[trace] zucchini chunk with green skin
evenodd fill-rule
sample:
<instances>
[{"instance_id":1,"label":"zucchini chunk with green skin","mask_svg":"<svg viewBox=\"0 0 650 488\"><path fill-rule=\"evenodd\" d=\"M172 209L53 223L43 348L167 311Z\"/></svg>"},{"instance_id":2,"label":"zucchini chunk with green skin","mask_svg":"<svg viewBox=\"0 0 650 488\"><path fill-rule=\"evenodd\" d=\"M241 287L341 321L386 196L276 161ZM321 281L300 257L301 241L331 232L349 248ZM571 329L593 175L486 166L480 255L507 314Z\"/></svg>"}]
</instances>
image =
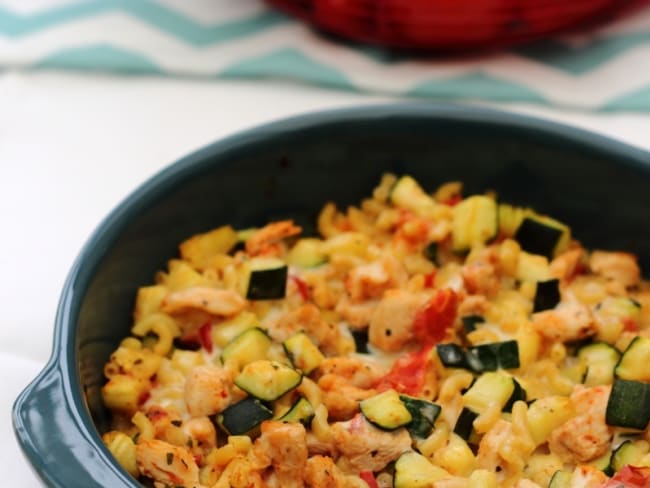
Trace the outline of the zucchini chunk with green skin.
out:
<instances>
[{"instance_id":1,"label":"zucchini chunk with green skin","mask_svg":"<svg viewBox=\"0 0 650 488\"><path fill-rule=\"evenodd\" d=\"M587 368L582 383L589 387L610 384L613 382L615 368L621 355L617 349L609 344L604 342L597 342L581 347L578 351L577 358L587 364Z\"/></svg>"},{"instance_id":2,"label":"zucchini chunk with green skin","mask_svg":"<svg viewBox=\"0 0 650 488\"><path fill-rule=\"evenodd\" d=\"M473 431L473 423L476 418L480 415L467 408L463 407L454 427L454 432L459 436L466 441L469 441L472 435Z\"/></svg>"},{"instance_id":3,"label":"zucchini chunk with green skin","mask_svg":"<svg viewBox=\"0 0 650 488\"><path fill-rule=\"evenodd\" d=\"M556 220L549 217L535 215L525 217L514 235L514 239L518 241L524 251L534 254L546 256L549 260L566 249L570 241L570 232L569 227Z\"/></svg>"},{"instance_id":4,"label":"zucchini chunk with green skin","mask_svg":"<svg viewBox=\"0 0 650 488\"><path fill-rule=\"evenodd\" d=\"M508 413L512 412L512 408L515 402L520 401L527 402L527 393L525 390L515 378L513 378L514 385L514 389L512 394L504 406L502 411Z\"/></svg>"},{"instance_id":5,"label":"zucchini chunk with green skin","mask_svg":"<svg viewBox=\"0 0 650 488\"><path fill-rule=\"evenodd\" d=\"M249 263L250 274L246 294L246 298L250 300L267 300L284 298L286 293L286 288L288 272L288 267L283 261L275 258L253 258Z\"/></svg>"},{"instance_id":6,"label":"zucchini chunk with green skin","mask_svg":"<svg viewBox=\"0 0 650 488\"><path fill-rule=\"evenodd\" d=\"M322 363L324 356L318 348L305 333L300 332L283 341L283 346L287 355L295 368L301 370L304 374L308 375Z\"/></svg>"},{"instance_id":7,"label":"zucchini chunk with green skin","mask_svg":"<svg viewBox=\"0 0 650 488\"><path fill-rule=\"evenodd\" d=\"M360 409L365 418L374 425L384 430L394 430L410 423L413 419L411 414L404 404L395 390L390 389L364 400L360 402Z\"/></svg>"},{"instance_id":8,"label":"zucchini chunk with green skin","mask_svg":"<svg viewBox=\"0 0 650 488\"><path fill-rule=\"evenodd\" d=\"M434 465L425 456L413 451L407 451L400 456L395 463L395 472L393 482L393 488L428 488L432 487L434 482L449 478L449 473L443 469Z\"/></svg>"},{"instance_id":9,"label":"zucchini chunk with green skin","mask_svg":"<svg viewBox=\"0 0 650 488\"><path fill-rule=\"evenodd\" d=\"M258 360L246 365L235 379L235 385L248 393L252 396L265 401L271 401L275 400L289 391L297 387L302 382L302 376L299 372L292 368L276 361L264 360Z\"/></svg>"},{"instance_id":10,"label":"zucchini chunk with green skin","mask_svg":"<svg viewBox=\"0 0 650 488\"><path fill-rule=\"evenodd\" d=\"M489 371L495 371L500 368L503 369L512 369L520 367L519 350L517 340L510 340L508 341L484 344L468 348L466 356L466 361L470 369L478 373Z\"/></svg>"},{"instance_id":11,"label":"zucchini chunk with green skin","mask_svg":"<svg viewBox=\"0 0 650 488\"><path fill-rule=\"evenodd\" d=\"M557 470L550 479L549 483L548 488L570 488L571 484L572 473L568 471L564 470Z\"/></svg>"},{"instance_id":12,"label":"zucchini chunk with green skin","mask_svg":"<svg viewBox=\"0 0 650 488\"><path fill-rule=\"evenodd\" d=\"M638 466L641 459L648 451L641 443L630 440L625 440L612 454L610 463L610 467L613 473L615 473L622 469L626 465Z\"/></svg>"},{"instance_id":13,"label":"zucchini chunk with green skin","mask_svg":"<svg viewBox=\"0 0 650 488\"><path fill-rule=\"evenodd\" d=\"M313 407L309 401L305 397L300 397L292 406L279 420L285 422L301 423L305 425L309 425L315 414Z\"/></svg>"},{"instance_id":14,"label":"zucchini chunk with green skin","mask_svg":"<svg viewBox=\"0 0 650 488\"><path fill-rule=\"evenodd\" d=\"M237 363L239 367L243 367L248 364L257 360L266 359L269 350L272 344L272 339L261 329L256 327L247 330L236 337L226 345L220 357L223 364L229 361L233 361Z\"/></svg>"},{"instance_id":15,"label":"zucchini chunk with green skin","mask_svg":"<svg viewBox=\"0 0 650 488\"><path fill-rule=\"evenodd\" d=\"M218 425L226 432L230 435L243 435L253 431L264 421L273 418L273 412L256 398L248 397L228 407L217 418Z\"/></svg>"},{"instance_id":16,"label":"zucchini chunk with green skin","mask_svg":"<svg viewBox=\"0 0 650 488\"><path fill-rule=\"evenodd\" d=\"M650 381L650 339L646 337L636 336L630 343L623 353L615 368L614 372L616 377L627 380Z\"/></svg>"},{"instance_id":17,"label":"zucchini chunk with green skin","mask_svg":"<svg viewBox=\"0 0 650 488\"><path fill-rule=\"evenodd\" d=\"M440 360L445 367L454 368L466 368L467 366L465 351L462 347L454 343L447 343L443 344L437 344L435 349Z\"/></svg>"},{"instance_id":18,"label":"zucchini chunk with green skin","mask_svg":"<svg viewBox=\"0 0 650 488\"><path fill-rule=\"evenodd\" d=\"M436 206L434 199L426 193L415 179L408 175L404 175L397 180L392 189L389 196L390 202L397 206L405 208L413 211L419 214L425 213Z\"/></svg>"},{"instance_id":19,"label":"zucchini chunk with green skin","mask_svg":"<svg viewBox=\"0 0 650 488\"><path fill-rule=\"evenodd\" d=\"M424 439L430 435L433 429L435 422L441 411L441 407L435 403L425 400L404 395L399 395L399 397L411 415L413 420L405 426L412 437Z\"/></svg>"},{"instance_id":20,"label":"zucchini chunk with green skin","mask_svg":"<svg viewBox=\"0 0 650 488\"><path fill-rule=\"evenodd\" d=\"M588 463L591 467L592 466L606 474L608 476L613 476L614 472L611 467L611 463L612 453L608 452L602 456Z\"/></svg>"},{"instance_id":21,"label":"zucchini chunk with green skin","mask_svg":"<svg viewBox=\"0 0 650 488\"><path fill-rule=\"evenodd\" d=\"M501 410L508 404L516 389L516 380L511 376L503 372L487 372L479 376L470 388L463 394L463 405L472 411L479 414L483 413L493 402L497 402Z\"/></svg>"},{"instance_id":22,"label":"zucchini chunk with green skin","mask_svg":"<svg viewBox=\"0 0 650 488\"><path fill-rule=\"evenodd\" d=\"M644 430L647 426L650 419L650 384L630 380L614 379L606 410L606 424L612 426Z\"/></svg>"},{"instance_id":23,"label":"zucchini chunk with green skin","mask_svg":"<svg viewBox=\"0 0 650 488\"><path fill-rule=\"evenodd\" d=\"M452 249L456 252L463 252L468 250L476 245L483 244L492 239L496 236L498 229L498 214L497 205L494 199L483 195L474 195L463 200L453 208L452 229Z\"/></svg>"},{"instance_id":24,"label":"zucchini chunk with green skin","mask_svg":"<svg viewBox=\"0 0 650 488\"><path fill-rule=\"evenodd\" d=\"M560 302L561 298L559 287L559 279L550 279L552 280L541 281L537 282L534 300L533 312L540 312L546 310L555 308L558 303Z\"/></svg>"},{"instance_id":25,"label":"zucchini chunk with green skin","mask_svg":"<svg viewBox=\"0 0 650 488\"><path fill-rule=\"evenodd\" d=\"M465 333L470 333L476 330L478 324L484 323L485 321L484 317L477 315L469 315L461 318L463 325Z\"/></svg>"}]
</instances>

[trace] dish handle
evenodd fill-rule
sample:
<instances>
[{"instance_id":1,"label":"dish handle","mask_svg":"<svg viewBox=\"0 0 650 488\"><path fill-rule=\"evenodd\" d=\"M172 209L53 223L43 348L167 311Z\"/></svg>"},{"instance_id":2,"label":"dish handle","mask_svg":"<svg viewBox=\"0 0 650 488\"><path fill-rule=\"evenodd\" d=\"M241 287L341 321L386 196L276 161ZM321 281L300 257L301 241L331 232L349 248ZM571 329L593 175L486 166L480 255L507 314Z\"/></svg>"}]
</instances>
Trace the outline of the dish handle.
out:
<instances>
[{"instance_id":1,"label":"dish handle","mask_svg":"<svg viewBox=\"0 0 650 488\"><path fill-rule=\"evenodd\" d=\"M13 423L15 434L24 453L35 472L47 486L54 488L67 488L73 486L96 487L120 487L137 486L132 478L115 463L106 449L97 449L97 444L103 446L98 434L89 420L82 415L85 409L82 400L75 404L65 372L61 370L61 366L53 359L17 398L13 407Z\"/></svg>"}]
</instances>

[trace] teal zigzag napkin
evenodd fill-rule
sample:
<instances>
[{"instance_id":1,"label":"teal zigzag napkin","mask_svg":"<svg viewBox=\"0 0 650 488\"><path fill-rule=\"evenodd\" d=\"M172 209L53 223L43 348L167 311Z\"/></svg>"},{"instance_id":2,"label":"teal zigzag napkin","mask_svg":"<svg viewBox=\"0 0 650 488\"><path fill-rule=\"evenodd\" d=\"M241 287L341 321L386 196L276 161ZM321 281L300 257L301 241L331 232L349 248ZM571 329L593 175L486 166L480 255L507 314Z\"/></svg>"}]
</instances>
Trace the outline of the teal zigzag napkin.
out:
<instances>
[{"instance_id":1,"label":"teal zigzag napkin","mask_svg":"<svg viewBox=\"0 0 650 488\"><path fill-rule=\"evenodd\" d=\"M650 111L650 8L587 34L563 36L546 42L481 57L457 59L414 59L388 53L379 49L347 45L323 38L301 23L272 10L255 0L0 0L0 68L62 68L214 78L226 77L283 78L350 90L418 97L527 102L592 110L627 110Z\"/></svg>"}]
</instances>

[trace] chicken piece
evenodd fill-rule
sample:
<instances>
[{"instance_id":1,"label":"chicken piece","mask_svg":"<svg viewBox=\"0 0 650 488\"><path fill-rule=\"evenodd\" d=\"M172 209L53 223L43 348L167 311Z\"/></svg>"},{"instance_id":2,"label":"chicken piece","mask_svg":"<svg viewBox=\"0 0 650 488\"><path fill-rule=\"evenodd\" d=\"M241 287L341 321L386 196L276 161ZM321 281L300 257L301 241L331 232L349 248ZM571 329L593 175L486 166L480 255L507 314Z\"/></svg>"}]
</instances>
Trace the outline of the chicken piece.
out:
<instances>
[{"instance_id":1,"label":"chicken piece","mask_svg":"<svg viewBox=\"0 0 650 488\"><path fill-rule=\"evenodd\" d=\"M335 310L350 326L358 328L363 328L367 327L371 320L379 301L373 300L362 303L356 304L351 303L348 297L344 295L337 304Z\"/></svg>"},{"instance_id":2,"label":"chicken piece","mask_svg":"<svg viewBox=\"0 0 650 488\"><path fill-rule=\"evenodd\" d=\"M376 362L354 357L341 356L325 358L318 368L318 375L323 376L330 374L339 376L346 380L350 385L360 388L372 388L386 373L385 368Z\"/></svg>"},{"instance_id":3,"label":"chicken piece","mask_svg":"<svg viewBox=\"0 0 650 488\"><path fill-rule=\"evenodd\" d=\"M408 451L411 447L411 438L408 432L403 428L388 432L377 428L365 420L362 414L358 414L347 422L339 422L332 424L331 430L333 435L334 443L342 455L346 457L351 466L357 470L369 470L374 472L379 471L392 461L397 459L402 453Z\"/></svg>"},{"instance_id":4,"label":"chicken piece","mask_svg":"<svg viewBox=\"0 0 650 488\"><path fill-rule=\"evenodd\" d=\"M337 420L347 420L353 417L359 410L359 402L376 394L376 390L360 388L352 385L343 377L333 374L327 374L318 379L318 385L322 392L322 399L329 412L330 418Z\"/></svg>"},{"instance_id":5,"label":"chicken piece","mask_svg":"<svg viewBox=\"0 0 650 488\"><path fill-rule=\"evenodd\" d=\"M165 296L161 304L161 310L171 315L186 312L192 310L197 310L205 312L209 314L227 317L234 316L243 310L246 304L245 299L238 293L232 290L220 289L208 287L195 287L172 292Z\"/></svg>"},{"instance_id":6,"label":"chicken piece","mask_svg":"<svg viewBox=\"0 0 650 488\"><path fill-rule=\"evenodd\" d=\"M408 274L400 262L395 258L391 256L385 256L380 259L371 263L353 268L349 273L345 283L346 288L352 302L357 303L372 299L380 298L385 291L391 288L399 288L405 285L408 280Z\"/></svg>"},{"instance_id":7,"label":"chicken piece","mask_svg":"<svg viewBox=\"0 0 650 488\"><path fill-rule=\"evenodd\" d=\"M385 351L392 352L400 351L413 337L413 324L418 310L423 306L427 299L425 295L412 293L398 289L386 291L372 316L368 330L369 342L374 346Z\"/></svg>"},{"instance_id":8,"label":"chicken piece","mask_svg":"<svg viewBox=\"0 0 650 488\"><path fill-rule=\"evenodd\" d=\"M206 416L189 419L181 425L184 432L192 442L188 442L188 446L194 455L207 455L211 449L217 446L217 433L213 422Z\"/></svg>"},{"instance_id":9,"label":"chicken piece","mask_svg":"<svg viewBox=\"0 0 650 488\"><path fill-rule=\"evenodd\" d=\"M631 287L638 284L640 280L640 271L636 257L632 254L621 252L593 251L589 260L589 266L593 272L609 280L615 281L626 287Z\"/></svg>"},{"instance_id":10,"label":"chicken piece","mask_svg":"<svg viewBox=\"0 0 650 488\"><path fill-rule=\"evenodd\" d=\"M289 220L284 220L268 224L255 232L246 242L246 251L250 256L263 255L270 256L279 255L279 247L278 243L284 238L300 234L303 230L298 226L294 225L293 221Z\"/></svg>"},{"instance_id":11,"label":"chicken piece","mask_svg":"<svg viewBox=\"0 0 650 488\"><path fill-rule=\"evenodd\" d=\"M603 471L593 466L586 465L576 466L570 479L569 488L601 488L608 479Z\"/></svg>"},{"instance_id":12,"label":"chicken piece","mask_svg":"<svg viewBox=\"0 0 650 488\"><path fill-rule=\"evenodd\" d=\"M277 476L280 485L284 488L304 488L303 475L306 467L308 454L306 438L306 431L303 425L299 423L286 423L278 421L264 421L261 427L261 436L254 442L254 454L262 465L272 466Z\"/></svg>"},{"instance_id":13,"label":"chicken piece","mask_svg":"<svg viewBox=\"0 0 650 488\"><path fill-rule=\"evenodd\" d=\"M192 454L187 449L159 440L141 440L136 446L136 460L138 468L143 475L166 485L181 486L189 488L199 488L199 469Z\"/></svg>"},{"instance_id":14,"label":"chicken piece","mask_svg":"<svg viewBox=\"0 0 650 488\"><path fill-rule=\"evenodd\" d=\"M513 423L500 419L494 425L481 439L477 455L477 464L479 468L485 469L495 472L502 472L507 475L522 472L525 465L525 461L535 447L533 441L517 433Z\"/></svg>"},{"instance_id":15,"label":"chicken piece","mask_svg":"<svg viewBox=\"0 0 650 488\"><path fill-rule=\"evenodd\" d=\"M576 273L580 270L582 261L585 255L585 252L583 248L574 248L564 252L553 259L550 264L550 271L553 276L563 281L569 280L574 277Z\"/></svg>"},{"instance_id":16,"label":"chicken piece","mask_svg":"<svg viewBox=\"0 0 650 488\"><path fill-rule=\"evenodd\" d=\"M486 297L482 295L469 295L459 294L461 300L458 307L457 316L462 317L469 315L477 315L484 316L489 309L490 303Z\"/></svg>"},{"instance_id":17,"label":"chicken piece","mask_svg":"<svg viewBox=\"0 0 650 488\"><path fill-rule=\"evenodd\" d=\"M347 483L344 475L334 462L331 457L325 456L317 455L308 459L306 468L304 474L304 480L308 488L346 488Z\"/></svg>"},{"instance_id":18,"label":"chicken piece","mask_svg":"<svg viewBox=\"0 0 650 488\"><path fill-rule=\"evenodd\" d=\"M229 463L220 475L218 481L210 488L269 488L264 482L262 475L254 464L249 459L242 455L236 455Z\"/></svg>"},{"instance_id":19,"label":"chicken piece","mask_svg":"<svg viewBox=\"0 0 650 488\"><path fill-rule=\"evenodd\" d=\"M533 314L533 325L537 332L548 339L555 341L565 342L578 340L586 338L596 334L597 328L590 310L586 305L576 302L570 303L562 303L554 309L547 310Z\"/></svg>"},{"instance_id":20,"label":"chicken piece","mask_svg":"<svg viewBox=\"0 0 650 488\"><path fill-rule=\"evenodd\" d=\"M549 447L551 451L559 456L564 462L577 464L588 462L604 454L610 449L613 429L605 423L606 409L612 385L604 385L588 388L577 384L571 396L577 415L552 431L549 440Z\"/></svg>"},{"instance_id":21,"label":"chicken piece","mask_svg":"<svg viewBox=\"0 0 650 488\"><path fill-rule=\"evenodd\" d=\"M225 409L231 402L231 391L234 383L233 374L230 370L210 365L201 365L192 369L188 375L185 387L185 400L189 413L194 417L200 417L212 415L219 413Z\"/></svg>"},{"instance_id":22,"label":"chicken piece","mask_svg":"<svg viewBox=\"0 0 650 488\"><path fill-rule=\"evenodd\" d=\"M479 260L463 266L461 270L465 288L470 294L484 295L488 297L495 296L499 290L499 280L495 266L485 261Z\"/></svg>"},{"instance_id":23,"label":"chicken piece","mask_svg":"<svg viewBox=\"0 0 650 488\"><path fill-rule=\"evenodd\" d=\"M326 355L338 354L338 348L341 341L341 332L338 326L323 320L319 309L310 302L286 313L270 328L269 333L276 342L282 342L299 331L304 331Z\"/></svg>"}]
</instances>

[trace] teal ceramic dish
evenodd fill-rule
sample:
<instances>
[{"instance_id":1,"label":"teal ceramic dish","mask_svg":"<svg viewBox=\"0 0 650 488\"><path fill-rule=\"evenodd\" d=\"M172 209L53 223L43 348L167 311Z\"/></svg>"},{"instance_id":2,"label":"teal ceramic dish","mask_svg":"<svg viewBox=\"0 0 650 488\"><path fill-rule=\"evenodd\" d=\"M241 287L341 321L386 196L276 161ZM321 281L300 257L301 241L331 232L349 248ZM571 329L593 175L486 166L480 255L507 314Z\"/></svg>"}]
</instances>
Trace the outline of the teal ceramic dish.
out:
<instances>
[{"instance_id":1,"label":"teal ceramic dish","mask_svg":"<svg viewBox=\"0 0 650 488\"><path fill-rule=\"evenodd\" d=\"M582 131L537 120L480 109L433 105L394 105L319 113L297 117L256 128L213 144L177 162L142 185L101 223L76 260L63 290L55 322L54 354L46 367L15 401L13 417L16 434L25 454L44 483L52 487L129 487L140 485L115 463L99 437L108 428L108 415L101 405L100 388L103 383L103 363L129 330L134 293L139 285L150 282L153 276L177 250L177 244L185 237L227 222L243 228L290 215L309 230L322 203L333 198L340 206L354 202L370 192L382 172L410 173L430 189L447 180L464 180L468 193L494 188L505 201L537 207L569 223L585 245L628 250L639 255L643 269L650 270L650 153Z\"/></svg>"}]
</instances>

